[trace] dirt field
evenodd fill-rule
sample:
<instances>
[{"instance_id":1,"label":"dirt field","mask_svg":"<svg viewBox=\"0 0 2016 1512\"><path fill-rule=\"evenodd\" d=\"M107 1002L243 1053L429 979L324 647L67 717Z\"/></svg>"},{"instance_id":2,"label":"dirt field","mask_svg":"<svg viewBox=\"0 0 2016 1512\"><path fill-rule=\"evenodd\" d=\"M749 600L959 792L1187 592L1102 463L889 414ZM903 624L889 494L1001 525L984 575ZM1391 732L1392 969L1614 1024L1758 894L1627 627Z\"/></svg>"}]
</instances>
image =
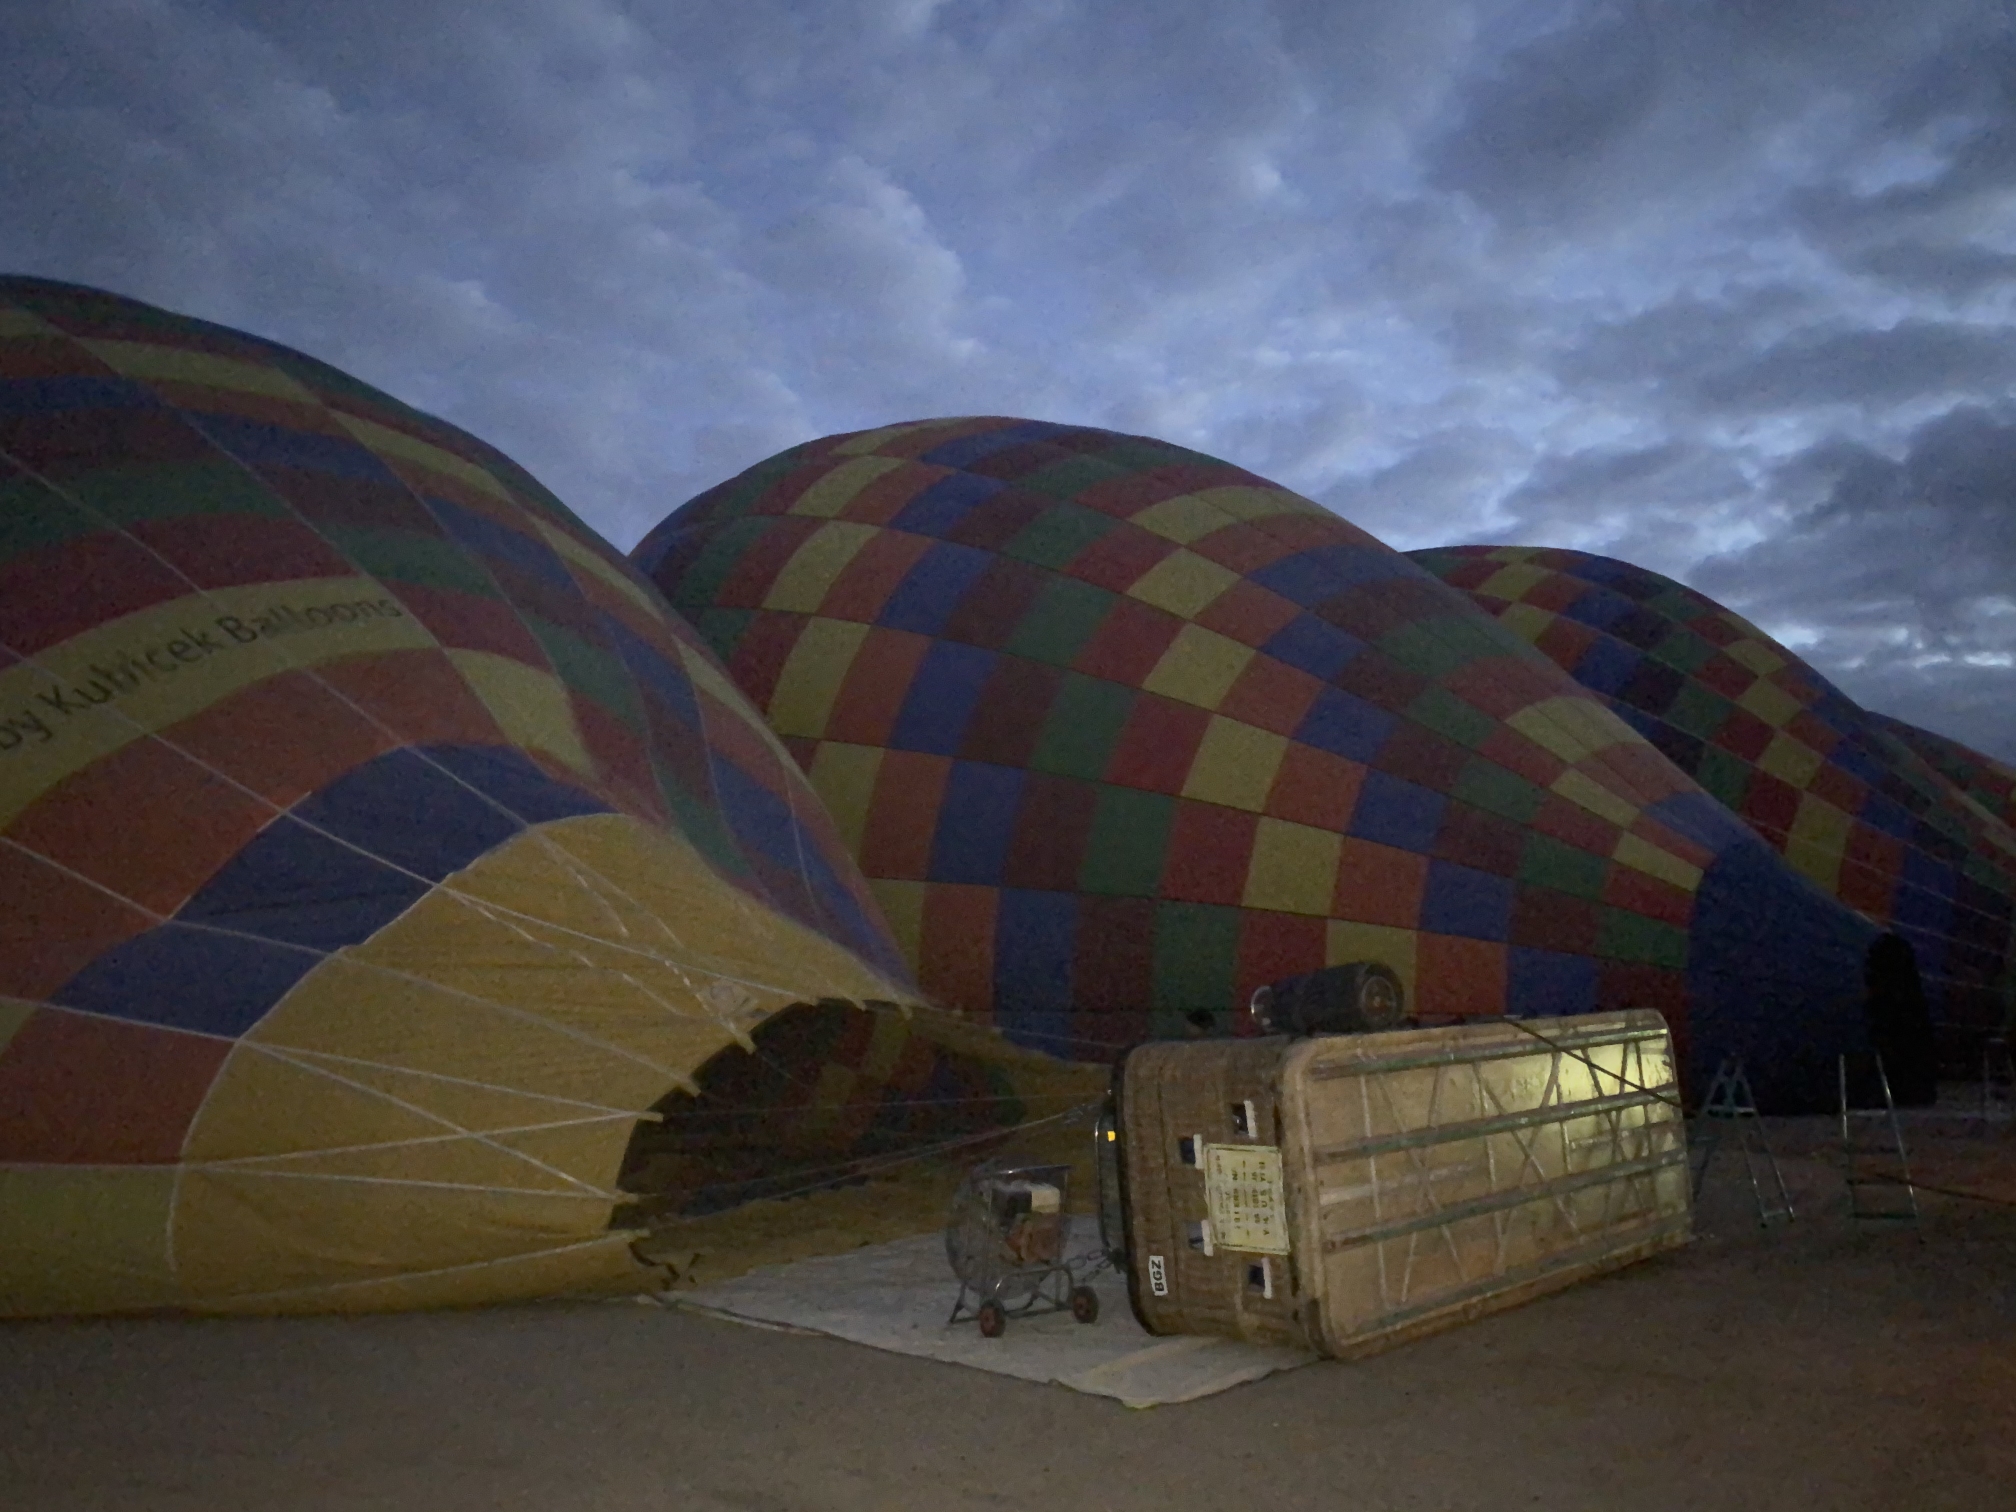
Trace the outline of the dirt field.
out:
<instances>
[{"instance_id":1,"label":"dirt field","mask_svg":"<svg viewBox=\"0 0 2016 1512\"><path fill-rule=\"evenodd\" d=\"M1014 1508L1059 1512L1434 1509L1660 1512L1993 1509L2016 1507L2016 1211L1930 1198L1925 1231L1851 1232L1841 1213L1839 1177L1813 1159L1787 1163L1803 1217L1790 1229L1761 1234L1726 1155L1702 1207L1703 1240L1680 1254L1366 1362L1316 1365L1194 1405L1136 1413L1106 1401L816 1338L764 1332L630 1303L557 1304L482 1312L350 1319L41 1323L0 1328L0 1505L12 1512L293 1509L777 1512ZM1920 1168L2016 1197L2016 1141L1917 1139ZM1813 1144L1812 1128L1779 1130L1787 1149Z\"/></svg>"}]
</instances>

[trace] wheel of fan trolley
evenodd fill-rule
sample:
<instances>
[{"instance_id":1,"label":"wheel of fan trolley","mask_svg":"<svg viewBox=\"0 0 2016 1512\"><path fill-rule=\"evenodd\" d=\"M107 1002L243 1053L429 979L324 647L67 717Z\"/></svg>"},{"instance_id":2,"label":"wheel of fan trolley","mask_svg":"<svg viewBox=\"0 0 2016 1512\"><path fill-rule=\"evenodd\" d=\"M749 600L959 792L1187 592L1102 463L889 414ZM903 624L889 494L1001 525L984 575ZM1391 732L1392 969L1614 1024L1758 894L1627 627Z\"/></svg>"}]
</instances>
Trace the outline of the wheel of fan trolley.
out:
<instances>
[{"instance_id":1,"label":"wheel of fan trolley","mask_svg":"<svg viewBox=\"0 0 2016 1512\"><path fill-rule=\"evenodd\" d=\"M1007 1325L1007 1316L1005 1310L997 1302L991 1300L981 1303L977 1313L979 1330L984 1337L995 1338L1002 1336Z\"/></svg>"},{"instance_id":2,"label":"wheel of fan trolley","mask_svg":"<svg viewBox=\"0 0 2016 1512\"><path fill-rule=\"evenodd\" d=\"M1376 961L1357 964L1357 978L1351 989L1358 1017L1367 1030L1381 1031L1398 1027L1405 1016L1405 990L1400 978L1389 968Z\"/></svg>"},{"instance_id":3,"label":"wheel of fan trolley","mask_svg":"<svg viewBox=\"0 0 2016 1512\"><path fill-rule=\"evenodd\" d=\"M1096 1321L1099 1314L1099 1301L1097 1293L1089 1286L1080 1285L1072 1289L1070 1296L1070 1308L1073 1317L1078 1324L1090 1324Z\"/></svg>"}]
</instances>

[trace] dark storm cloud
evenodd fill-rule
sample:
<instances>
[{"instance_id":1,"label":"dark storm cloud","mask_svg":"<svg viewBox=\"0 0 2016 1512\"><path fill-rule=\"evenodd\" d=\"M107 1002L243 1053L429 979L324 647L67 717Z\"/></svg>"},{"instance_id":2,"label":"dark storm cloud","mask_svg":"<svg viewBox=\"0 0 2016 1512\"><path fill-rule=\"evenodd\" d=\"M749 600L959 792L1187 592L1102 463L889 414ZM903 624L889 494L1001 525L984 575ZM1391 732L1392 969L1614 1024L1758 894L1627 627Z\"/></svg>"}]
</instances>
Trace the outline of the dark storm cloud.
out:
<instances>
[{"instance_id":1,"label":"dark storm cloud","mask_svg":"<svg viewBox=\"0 0 2016 1512\"><path fill-rule=\"evenodd\" d=\"M1407 448L1386 465L1343 481L1320 495L1322 502L1400 549L1489 537L1498 539L1486 510L1499 479L1527 450L1513 434L1477 426L1450 426Z\"/></svg>"},{"instance_id":2,"label":"dark storm cloud","mask_svg":"<svg viewBox=\"0 0 2016 1512\"><path fill-rule=\"evenodd\" d=\"M1887 329L1803 331L1770 346L1752 360L1702 373L1693 384L1693 396L1707 405L1727 411L1764 413L1831 404L1888 404L2006 387L2016 375L2016 347L2007 328L1910 319Z\"/></svg>"},{"instance_id":3,"label":"dark storm cloud","mask_svg":"<svg viewBox=\"0 0 2016 1512\"><path fill-rule=\"evenodd\" d=\"M607 0L41 0L0 7L0 266L100 284L298 344L503 445L623 545L691 494L785 445L826 432L933 413L1014 412L1158 433L1279 478L1410 548L1452 538L1551 541L1630 556L1677 576L1712 572L1757 618L1799 627L1805 654L1848 675L1885 666L1884 696L1956 698L1993 673L1999 610L1904 621L1896 605L1939 598L1931 555L1902 553L1881 582L1855 565L1895 502L1843 516L1820 508L1870 468L1909 466L1921 492L1963 462L1936 417L1998 414L2014 383L2016 28L1992 0L1273 0L740 0L735 5ZM1878 657L1870 625L1916 624L1949 662ZM1798 562L1821 591L1789 583L1777 622L1763 603Z\"/></svg>"},{"instance_id":4,"label":"dark storm cloud","mask_svg":"<svg viewBox=\"0 0 2016 1512\"><path fill-rule=\"evenodd\" d=\"M1847 266L1911 290L1920 291L1958 301L2016 283L2016 253L1994 252L1978 245L1942 246L1911 242L1893 242L1869 248L1846 259Z\"/></svg>"},{"instance_id":5,"label":"dark storm cloud","mask_svg":"<svg viewBox=\"0 0 2016 1512\"><path fill-rule=\"evenodd\" d=\"M1928 724L2008 758L2011 690L2016 686L2016 449L2016 405L1996 411L1966 405L1915 430L1900 458L1888 457L1851 442L1830 439L1783 464L1778 482L1784 495L1812 499L1773 539L1701 563L1696 585L1744 609L1795 642L1825 628L1836 677L1852 696L1914 722Z\"/></svg>"},{"instance_id":6,"label":"dark storm cloud","mask_svg":"<svg viewBox=\"0 0 2016 1512\"><path fill-rule=\"evenodd\" d=\"M2008 15L1998 0L1925 0L1906 6L1887 0L1591 0L1587 3L1494 8L1504 48L1482 53L1454 120L1425 143L1425 162L1440 185L1461 190L1511 221L1603 209L1587 202L1602 196L1610 214L1650 210L1721 175L1738 174L1737 192L1771 195L1813 186L1782 159L1775 174L1756 175L1761 154L1793 148L1800 123L1825 123L1823 147L1846 157L1901 145L1928 131L1950 145L1956 119L1976 122L1944 168L1958 186L1999 155L1987 145L2001 134L1981 123L2006 118Z\"/></svg>"},{"instance_id":7,"label":"dark storm cloud","mask_svg":"<svg viewBox=\"0 0 2016 1512\"><path fill-rule=\"evenodd\" d=\"M1670 440L1635 448L1598 448L1546 457L1500 504L1509 532L1522 540L1543 540L1568 544L1600 542L1604 551L1633 561L1674 552L1703 549L1701 539L1730 524L1714 513L1723 500L1748 496L1749 483L1722 450L1697 443Z\"/></svg>"},{"instance_id":8,"label":"dark storm cloud","mask_svg":"<svg viewBox=\"0 0 2016 1512\"><path fill-rule=\"evenodd\" d=\"M1648 399L1661 403L1677 392L1697 394L1741 359L1755 360L1787 339L1795 340L1826 314L1826 307L1814 293L1785 282L1722 289L1710 297L1689 292L1617 319L1594 319L1571 331L1550 365L1558 381L1571 390L1594 391L1616 387L1645 389Z\"/></svg>"},{"instance_id":9,"label":"dark storm cloud","mask_svg":"<svg viewBox=\"0 0 2016 1512\"><path fill-rule=\"evenodd\" d=\"M1661 53L1643 17L1620 9L1590 13L1579 26L1551 31L1519 47L1476 83L1456 128L1428 144L1425 156L1431 182L1468 196L1501 220L1525 225L1572 216L1599 191L1605 167L1646 134L1658 105Z\"/></svg>"}]
</instances>

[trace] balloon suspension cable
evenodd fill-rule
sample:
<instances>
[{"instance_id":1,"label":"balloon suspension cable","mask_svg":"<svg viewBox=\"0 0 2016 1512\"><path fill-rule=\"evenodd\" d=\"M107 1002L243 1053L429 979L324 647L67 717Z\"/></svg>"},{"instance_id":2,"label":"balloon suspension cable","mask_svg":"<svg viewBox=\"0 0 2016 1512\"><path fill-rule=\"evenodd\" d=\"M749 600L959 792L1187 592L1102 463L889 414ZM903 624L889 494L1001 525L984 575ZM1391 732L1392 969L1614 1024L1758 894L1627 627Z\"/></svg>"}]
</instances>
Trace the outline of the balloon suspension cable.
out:
<instances>
[{"instance_id":1,"label":"balloon suspension cable","mask_svg":"<svg viewBox=\"0 0 2016 1512\"><path fill-rule=\"evenodd\" d=\"M1084 1102L1068 1109L1034 1120L946 1140L895 1155L869 1157L832 1165L808 1168L789 1173L789 1178L822 1177L783 1191L763 1194L759 1200L781 1200L827 1189L843 1181L871 1176L938 1157L957 1149L998 1141L1050 1125L1096 1119L1102 1105L1098 1102ZM739 1181L711 1183L696 1190L700 1192L716 1192L760 1185L767 1180L784 1178L753 1178ZM628 1194L643 1197L650 1194Z\"/></svg>"}]
</instances>

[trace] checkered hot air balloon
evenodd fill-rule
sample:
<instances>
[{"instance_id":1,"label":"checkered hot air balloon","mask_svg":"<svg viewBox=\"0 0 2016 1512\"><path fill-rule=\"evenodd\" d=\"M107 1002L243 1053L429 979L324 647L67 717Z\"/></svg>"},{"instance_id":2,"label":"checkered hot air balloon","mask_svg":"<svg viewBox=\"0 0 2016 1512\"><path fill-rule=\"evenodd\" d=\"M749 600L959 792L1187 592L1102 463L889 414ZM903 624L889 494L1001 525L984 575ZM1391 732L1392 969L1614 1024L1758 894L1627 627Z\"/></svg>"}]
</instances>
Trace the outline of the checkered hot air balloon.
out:
<instances>
[{"instance_id":1,"label":"checkered hot air balloon","mask_svg":"<svg viewBox=\"0 0 2016 1512\"><path fill-rule=\"evenodd\" d=\"M1953 739L1869 710L1867 717L1918 755L1988 813L2006 825L2016 825L2016 768Z\"/></svg>"},{"instance_id":2,"label":"checkered hot air balloon","mask_svg":"<svg viewBox=\"0 0 2016 1512\"><path fill-rule=\"evenodd\" d=\"M1932 1017L1956 1029L1992 1030L2007 1017L2016 966L2011 950L2016 898L2016 833L2010 829L2010 769L1946 739L1870 712L1749 621L1678 582L1621 561L1567 550L1476 546L1413 553L1416 559L1562 666L1722 802L1818 888L1910 943ZM1913 1077L1917 1101L1932 1098L1934 1071L1927 1063Z\"/></svg>"},{"instance_id":3,"label":"checkered hot air balloon","mask_svg":"<svg viewBox=\"0 0 2016 1512\"><path fill-rule=\"evenodd\" d=\"M930 994L1003 1025L1013 1039L1075 1055L1111 1054L1146 1035L1181 1032L1189 1013L1225 1014L1263 983L1365 959L1393 968L1415 1010L1427 1015L1542 1014L1649 1005L1666 1013L1699 1069L1743 1052L1763 1098L1780 1107L1818 1102L1832 1086L1832 1055L1862 1042L1862 963L1876 930L1797 873L1600 699L1460 592L1318 505L1226 462L1149 439L1060 424L980 418L928 421L827 438L781 453L688 503L644 539L633 558L697 626L813 778Z\"/></svg>"}]
</instances>

